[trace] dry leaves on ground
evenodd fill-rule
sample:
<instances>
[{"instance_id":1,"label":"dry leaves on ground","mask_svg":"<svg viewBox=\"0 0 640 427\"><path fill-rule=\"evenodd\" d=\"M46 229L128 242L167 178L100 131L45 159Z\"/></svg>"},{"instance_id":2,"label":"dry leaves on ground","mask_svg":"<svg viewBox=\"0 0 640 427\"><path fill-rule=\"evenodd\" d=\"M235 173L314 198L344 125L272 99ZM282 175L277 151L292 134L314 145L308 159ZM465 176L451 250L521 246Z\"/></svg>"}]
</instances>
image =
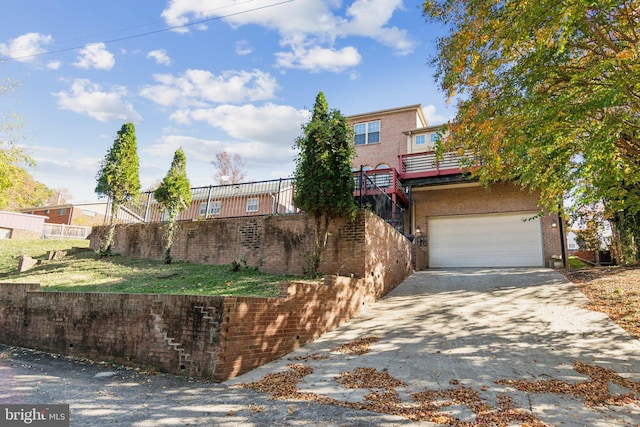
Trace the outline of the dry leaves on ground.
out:
<instances>
[{"instance_id":1,"label":"dry leaves on ground","mask_svg":"<svg viewBox=\"0 0 640 427\"><path fill-rule=\"evenodd\" d=\"M318 403L401 416L414 421L430 421L438 424L465 427L484 425L505 426L517 420L530 427L549 427L532 413L514 407L510 396L500 395L498 399L498 407L494 408L487 404L473 388L462 386L453 389L433 391L429 390L411 395L413 402L403 402L394 388L404 386L404 382L389 375L386 369L378 371L374 368L357 368L352 372L345 372L334 379L345 388L353 388L372 389L365 397L363 402L347 402L308 392L301 392L297 384L306 376L314 371L311 367L293 363L287 372L266 375L260 381L240 385L240 387L268 393L271 399L313 401ZM446 408L453 405L463 405L471 409L476 416L476 421L465 422L447 413Z\"/></svg>"},{"instance_id":2,"label":"dry leaves on ground","mask_svg":"<svg viewBox=\"0 0 640 427\"><path fill-rule=\"evenodd\" d=\"M352 341L348 343L332 349L330 350L344 354L362 355L368 353L370 349L371 344L378 342L380 338L377 336L370 336L368 337L360 338Z\"/></svg>"},{"instance_id":3,"label":"dry leaves on ground","mask_svg":"<svg viewBox=\"0 0 640 427\"><path fill-rule=\"evenodd\" d=\"M598 406L615 405L621 406L632 403L640 404L640 384L627 379L612 370L578 361L573 366L576 372L589 376L590 380L574 383L570 383L555 379L537 381L515 380L496 380L497 384L507 385L522 391L533 393L549 393L569 395L584 399L586 407ZM628 393L620 394L611 394L609 387L610 382L628 391Z\"/></svg>"},{"instance_id":4,"label":"dry leaves on ground","mask_svg":"<svg viewBox=\"0 0 640 427\"><path fill-rule=\"evenodd\" d=\"M367 388L376 388L391 389L395 387L405 385L403 381L397 379L388 374L387 369L383 369L382 371L378 371L374 368L368 368L360 367L351 372L344 372L338 377L334 378L339 384L346 388L354 389Z\"/></svg>"},{"instance_id":5,"label":"dry leaves on ground","mask_svg":"<svg viewBox=\"0 0 640 427\"><path fill-rule=\"evenodd\" d=\"M596 311L604 313L621 327L640 340L640 267L615 267L599 267L575 269L564 271L565 276L577 286L590 302L587 308Z\"/></svg>"}]
</instances>

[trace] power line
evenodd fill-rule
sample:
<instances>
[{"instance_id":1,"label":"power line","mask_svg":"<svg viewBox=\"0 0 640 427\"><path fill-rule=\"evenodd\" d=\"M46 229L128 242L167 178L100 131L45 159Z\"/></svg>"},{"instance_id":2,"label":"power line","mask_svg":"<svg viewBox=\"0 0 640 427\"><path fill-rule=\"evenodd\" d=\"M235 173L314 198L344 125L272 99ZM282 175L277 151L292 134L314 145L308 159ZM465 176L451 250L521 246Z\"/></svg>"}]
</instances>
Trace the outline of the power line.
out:
<instances>
[{"instance_id":1,"label":"power line","mask_svg":"<svg viewBox=\"0 0 640 427\"><path fill-rule=\"evenodd\" d=\"M170 21L176 21L180 18L172 18L169 20L156 21L144 24L104 32L78 37L71 39L64 40L61 42L68 42L85 39L93 37L103 36L111 34L119 33L140 28L148 27L153 25L167 23ZM219 10L254 2L255 0L247 0L236 3L209 9L199 12L193 12L183 16L189 17L193 17L198 14L205 14L212 11Z\"/></svg>"},{"instance_id":2,"label":"power line","mask_svg":"<svg viewBox=\"0 0 640 427\"><path fill-rule=\"evenodd\" d=\"M108 44L131 39L138 38L182 28L184 28L199 24L223 19L273 7L292 2L296 0L284 0L282 1L237 12L191 22L185 24L167 27L162 29L145 32L123 37L115 38L110 40L99 42L88 43L84 45L54 50L47 51L21 56L7 57L3 60L15 60L65 52L81 49L90 46L101 44ZM246 3L253 0L249 0L244 3Z\"/></svg>"}]
</instances>

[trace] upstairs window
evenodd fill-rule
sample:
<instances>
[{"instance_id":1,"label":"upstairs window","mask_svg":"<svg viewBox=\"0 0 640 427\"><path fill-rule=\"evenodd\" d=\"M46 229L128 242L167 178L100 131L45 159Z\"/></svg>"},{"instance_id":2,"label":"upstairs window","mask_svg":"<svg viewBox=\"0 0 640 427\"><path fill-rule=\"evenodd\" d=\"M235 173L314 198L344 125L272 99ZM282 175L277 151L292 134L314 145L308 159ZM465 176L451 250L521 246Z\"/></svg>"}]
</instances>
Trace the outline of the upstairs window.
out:
<instances>
[{"instance_id":1,"label":"upstairs window","mask_svg":"<svg viewBox=\"0 0 640 427\"><path fill-rule=\"evenodd\" d=\"M354 127L355 141L355 145L360 145L376 143L380 142L380 121L374 121L370 122L357 124Z\"/></svg>"},{"instance_id":2,"label":"upstairs window","mask_svg":"<svg viewBox=\"0 0 640 427\"><path fill-rule=\"evenodd\" d=\"M415 138L415 144L418 145L422 145L426 144L426 139L425 135L416 135Z\"/></svg>"},{"instance_id":3,"label":"upstairs window","mask_svg":"<svg viewBox=\"0 0 640 427\"><path fill-rule=\"evenodd\" d=\"M434 144L438 141L438 133L431 133L430 136L430 141L433 145Z\"/></svg>"},{"instance_id":4,"label":"upstairs window","mask_svg":"<svg viewBox=\"0 0 640 427\"><path fill-rule=\"evenodd\" d=\"M66 215L67 210L66 208L62 208L57 210L57 215L62 216L62 215Z\"/></svg>"}]
</instances>

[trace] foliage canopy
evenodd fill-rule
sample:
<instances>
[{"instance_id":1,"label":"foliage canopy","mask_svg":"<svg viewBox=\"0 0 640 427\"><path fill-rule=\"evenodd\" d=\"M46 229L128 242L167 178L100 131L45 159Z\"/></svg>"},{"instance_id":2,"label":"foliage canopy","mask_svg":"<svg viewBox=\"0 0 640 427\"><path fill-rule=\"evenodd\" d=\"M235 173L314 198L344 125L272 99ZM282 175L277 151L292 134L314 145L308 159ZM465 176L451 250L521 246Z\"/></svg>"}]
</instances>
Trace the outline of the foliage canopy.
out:
<instances>
[{"instance_id":1,"label":"foliage canopy","mask_svg":"<svg viewBox=\"0 0 640 427\"><path fill-rule=\"evenodd\" d=\"M4 110L0 119L0 209L14 208L15 204L12 196L17 192L19 193L25 190L20 188L20 184L27 173L26 168L34 166L36 162L17 144L22 137L21 132L24 124L18 115ZM10 94L18 83L12 80L0 81L0 95L6 95Z\"/></svg>"},{"instance_id":2,"label":"foliage canopy","mask_svg":"<svg viewBox=\"0 0 640 427\"><path fill-rule=\"evenodd\" d=\"M295 173L296 187L294 202L296 206L314 218L316 229L314 258L312 265L312 274L317 274L325 245L330 221L337 218L353 218L356 208L353 194L355 185L351 168L351 161L355 154L352 139L352 133L346 117L337 110L329 108L323 92L319 92L316 98L311 119L303 128L304 135L296 139L296 147L299 151L297 156Z\"/></svg>"},{"instance_id":3,"label":"foliage canopy","mask_svg":"<svg viewBox=\"0 0 640 427\"><path fill-rule=\"evenodd\" d=\"M174 153L174 157L170 168L159 187L154 192L155 200L165 209L168 214L168 226L166 231L165 260L167 264L171 264L171 249L175 227L175 222L180 212L186 210L192 202L192 195L189 182L186 171L186 156L181 148Z\"/></svg>"},{"instance_id":4,"label":"foliage canopy","mask_svg":"<svg viewBox=\"0 0 640 427\"><path fill-rule=\"evenodd\" d=\"M109 253L115 229L115 223L121 206L127 201L138 194L140 190L139 171L139 163L134 123L125 123L117 133L117 137L102 162L97 177L97 183L95 191L99 196L107 197L111 200L110 224L106 237L101 245L100 253L104 255Z\"/></svg>"},{"instance_id":5,"label":"foliage canopy","mask_svg":"<svg viewBox=\"0 0 640 427\"><path fill-rule=\"evenodd\" d=\"M434 61L441 86L450 98L458 98L458 114L449 126L449 136L443 139L440 148L467 150L472 153L471 170L486 183L504 179L514 180L529 188L541 190L541 204L555 210L566 196L572 196L577 206L603 201L610 216L619 211L634 217L640 210L640 30L640 0L574 0L563 2L552 0L501 2L486 0L427 0L424 4L425 17L448 25L450 33L438 41L438 53Z\"/></svg>"}]
</instances>

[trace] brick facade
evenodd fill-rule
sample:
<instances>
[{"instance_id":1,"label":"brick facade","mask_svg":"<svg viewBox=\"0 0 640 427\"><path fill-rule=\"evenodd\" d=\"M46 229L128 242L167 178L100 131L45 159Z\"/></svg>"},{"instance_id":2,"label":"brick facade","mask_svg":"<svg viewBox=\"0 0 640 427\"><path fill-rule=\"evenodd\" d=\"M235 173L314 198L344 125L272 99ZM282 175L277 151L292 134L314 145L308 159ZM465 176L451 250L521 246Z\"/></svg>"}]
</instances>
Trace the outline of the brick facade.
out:
<instances>
[{"instance_id":1,"label":"brick facade","mask_svg":"<svg viewBox=\"0 0 640 427\"><path fill-rule=\"evenodd\" d=\"M361 166L370 166L374 169L379 165L383 163L393 168L398 168L398 156L408 152L407 137L403 132L421 127L426 126L426 122L419 112L421 113L419 106L412 106L404 108L396 109L358 115L349 117L349 120L352 125L380 120L380 142L371 144L361 145L355 145L356 157L352 162L353 167L357 169Z\"/></svg>"},{"instance_id":2,"label":"brick facade","mask_svg":"<svg viewBox=\"0 0 640 427\"><path fill-rule=\"evenodd\" d=\"M332 241L324 268L352 276L325 276L324 283L283 283L280 297L273 298L56 292L41 292L37 284L0 284L0 342L82 357L115 362L147 368L154 367L161 371L222 381L241 374L282 356L341 324L397 286L411 273L411 243L372 213L361 211L355 222L336 224ZM187 231L214 239L217 231L237 233L237 239L225 243L227 247L239 246L235 253L240 255L250 246L265 257L273 256L279 260L282 270L293 269L302 270L302 266L292 267L293 260L307 262L294 254L300 247L301 234L308 226L308 219L302 215L276 217L263 221L245 220L244 227L238 219L231 224L211 224L228 220L189 223L181 238L188 240ZM147 228L123 227L119 229L118 246L135 254L152 253L158 245L144 239L158 237L152 223ZM289 246L291 260L284 261L285 248L275 248L267 242L277 242ZM276 266L275 262L265 262L262 266ZM361 244L363 250L353 250ZM268 234L281 234L277 238ZM263 243L267 249L259 250Z\"/></svg>"},{"instance_id":3,"label":"brick facade","mask_svg":"<svg viewBox=\"0 0 640 427\"><path fill-rule=\"evenodd\" d=\"M414 203L415 226L424 231L428 229L427 224L430 217L445 216L528 212L537 213L541 210L537 204L538 194L532 194L511 183L495 183L488 189L478 184L430 187L433 189L413 189L412 196ZM561 247L559 230L551 225L553 221L558 221L557 214L546 214L540 218L542 232L543 254L546 264L552 257L561 255Z\"/></svg>"}]
</instances>

